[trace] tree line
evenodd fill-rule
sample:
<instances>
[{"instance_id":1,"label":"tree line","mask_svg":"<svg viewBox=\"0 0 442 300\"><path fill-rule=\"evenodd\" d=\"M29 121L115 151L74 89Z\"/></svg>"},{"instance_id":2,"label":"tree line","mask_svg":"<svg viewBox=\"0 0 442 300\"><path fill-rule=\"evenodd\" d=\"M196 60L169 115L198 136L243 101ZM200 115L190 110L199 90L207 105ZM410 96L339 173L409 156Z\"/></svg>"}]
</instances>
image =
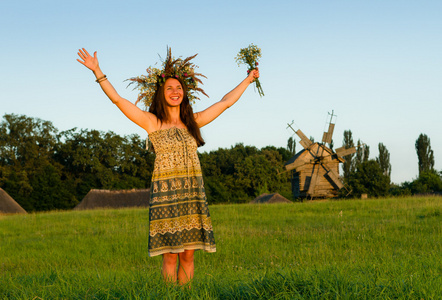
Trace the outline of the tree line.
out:
<instances>
[{"instance_id":1,"label":"tree line","mask_svg":"<svg viewBox=\"0 0 442 300\"><path fill-rule=\"evenodd\" d=\"M114 190L140 188L150 188L150 184L155 156L152 152L146 151L145 140L136 135L121 136L112 132L104 132L74 128L66 131L58 131L51 122L22 115L6 114L0 124L0 187L7 191L27 212L60 209L70 209L76 206L91 189L109 189ZM228 149L220 149L208 153L204 152L199 154L203 170L206 191L209 203L244 203L264 192L279 192L290 198L291 189L288 174L277 175L282 171L284 162L289 159L291 154L284 148L269 147L259 148L238 144Z\"/></svg>"},{"instance_id":2,"label":"tree line","mask_svg":"<svg viewBox=\"0 0 442 300\"><path fill-rule=\"evenodd\" d=\"M442 194L442 172L438 171L434 169L434 153L431 147L430 138L421 132L415 143L415 148L418 159L419 176L411 182L404 182L398 185L391 183L391 173L390 154L383 142L378 144L379 156L374 159L369 159L370 148L360 140L356 144L354 143L351 130L344 131L343 146L349 148L357 146L357 152L344 157L345 161L343 164L343 181L351 192L350 196L355 197L359 197L363 194L373 197L386 196L395 196L419 194ZM341 196L345 197L348 189L342 189Z\"/></svg>"},{"instance_id":3,"label":"tree line","mask_svg":"<svg viewBox=\"0 0 442 300\"><path fill-rule=\"evenodd\" d=\"M91 189L109 189L114 190L140 188L149 188L155 156L152 152L145 150L145 140L136 135L121 136L115 133L73 128L65 131L58 131L51 122L22 115L5 114L0 124L0 187L6 190L27 212L60 209L70 209L76 206ZM291 192L290 173L284 173L284 163L296 154L296 141L289 137L287 147L266 146L260 149L241 144L208 152L199 153L208 201L210 204L225 203L246 203L262 193L272 193L277 192L289 199L293 200ZM422 134L415 143L419 159L419 177L411 182L394 185L390 183L391 166L389 153L384 144L379 144L379 156L375 159L369 159L369 147L358 140L359 147L356 153L345 157L342 178L347 188L342 190L341 197L358 197L363 193L373 196L406 195L417 193L430 193L442 191L441 174L434 169L434 157L429 138ZM352 134L349 130L344 132L344 146L350 147L354 146Z\"/></svg>"}]
</instances>

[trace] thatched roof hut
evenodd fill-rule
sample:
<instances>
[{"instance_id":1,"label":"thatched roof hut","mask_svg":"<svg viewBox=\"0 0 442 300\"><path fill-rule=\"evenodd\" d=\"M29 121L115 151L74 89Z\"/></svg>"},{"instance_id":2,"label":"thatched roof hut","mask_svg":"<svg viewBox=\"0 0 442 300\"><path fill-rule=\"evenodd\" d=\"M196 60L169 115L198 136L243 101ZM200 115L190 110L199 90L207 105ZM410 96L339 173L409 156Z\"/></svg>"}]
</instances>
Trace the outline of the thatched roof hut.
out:
<instances>
[{"instance_id":1,"label":"thatched roof hut","mask_svg":"<svg viewBox=\"0 0 442 300\"><path fill-rule=\"evenodd\" d=\"M0 189L0 214L15 214L26 213L26 212L9 194L1 188Z\"/></svg>"},{"instance_id":2,"label":"thatched roof hut","mask_svg":"<svg viewBox=\"0 0 442 300\"><path fill-rule=\"evenodd\" d=\"M291 201L277 193L270 194L264 193L256 198L249 203L254 204L262 204L281 203L292 203Z\"/></svg>"},{"instance_id":3,"label":"thatched roof hut","mask_svg":"<svg viewBox=\"0 0 442 300\"><path fill-rule=\"evenodd\" d=\"M83 210L103 208L114 208L137 207L148 207L149 203L150 193L150 189L143 189L121 190L107 190L91 189L88 193L83 199L73 210Z\"/></svg>"}]
</instances>

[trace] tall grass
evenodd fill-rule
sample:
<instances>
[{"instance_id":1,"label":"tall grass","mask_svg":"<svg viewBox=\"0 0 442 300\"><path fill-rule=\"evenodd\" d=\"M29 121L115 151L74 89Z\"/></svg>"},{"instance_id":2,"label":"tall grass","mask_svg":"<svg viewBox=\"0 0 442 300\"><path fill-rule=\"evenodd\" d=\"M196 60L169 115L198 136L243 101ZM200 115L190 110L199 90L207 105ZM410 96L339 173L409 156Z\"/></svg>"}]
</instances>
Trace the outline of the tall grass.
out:
<instances>
[{"instance_id":1,"label":"tall grass","mask_svg":"<svg viewBox=\"0 0 442 300\"><path fill-rule=\"evenodd\" d=\"M441 232L442 197L410 198L334 201L263 205L218 205L211 208L218 250L214 255L196 251L196 272L191 289L165 285L160 277L161 257L147 258L148 210L138 209L55 212L24 215L0 216L0 298L5 299L313 299L442 299Z\"/></svg>"}]
</instances>

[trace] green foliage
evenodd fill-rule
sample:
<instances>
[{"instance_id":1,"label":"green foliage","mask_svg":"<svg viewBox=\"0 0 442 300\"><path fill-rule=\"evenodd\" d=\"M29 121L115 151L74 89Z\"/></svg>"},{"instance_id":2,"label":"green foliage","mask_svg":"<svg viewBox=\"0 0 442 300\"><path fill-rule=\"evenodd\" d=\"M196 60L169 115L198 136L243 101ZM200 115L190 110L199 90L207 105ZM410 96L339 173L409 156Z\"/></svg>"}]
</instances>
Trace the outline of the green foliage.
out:
<instances>
[{"instance_id":1,"label":"green foliage","mask_svg":"<svg viewBox=\"0 0 442 300\"><path fill-rule=\"evenodd\" d=\"M390 176L391 170L390 159L390 155L385 146L381 142L379 145L379 157L374 160L369 159L370 150L369 146L364 144L361 140L358 140L357 145L357 150L353 157L349 155L345 157L346 161L343 166L344 170L344 181L347 187L347 189L340 190L340 197L359 197L363 194L366 194L371 197L389 196L390 191L395 195L409 195L406 191L398 187L390 188ZM344 146L348 148L352 147L353 141L351 131L344 131Z\"/></svg>"},{"instance_id":2,"label":"green foliage","mask_svg":"<svg viewBox=\"0 0 442 300\"><path fill-rule=\"evenodd\" d=\"M0 186L4 189L27 211L56 209L61 208L65 208L66 203L70 206L75 205L75 201L72 194L67 191L61 178L60 165L52 159L53 152L57 142L57 131L51 122L31 118L24 116L20 116L11 114L4 116L4 120L0 124ZM62 196L61 203L57 201Z\"/></svg>"},{"instance_id":3,"label":"green foliage","mask_svg":"<svg viewBox=\"0 0 442 300\"><path fill-rule=\"evenodd\" d=\"M360 166L363 163L369 160L369 155L370 151L369 150L369 146L363 143L362 141L358 140L357 145L357 151L356 151L354 159L352 161L351 172L355 172Z\"/></svg>"},{"instance_id":4,"label":"green foliage","mask_svg":"<svg viewBox=\"0 0 442 300\"><path fill-rule=\"evenodd\" d=\"M202 166L207 197L210 204L219 203L242 203L249 202L263 191L270 193L277 192L290 199L291 197L291 189L288 173L279 174L285 162L290 158L291 154L287 149L269 146L265 147L260 150L255 147L238 144L228 149L220 149L207 153L202 153L199 155Z\"/></svg>"},{"instance_id":5,"label":"green foliage","mask_svg":"<svg viewBox=\"0 0 442 300\"><path fill-rule=\"evenodd\" d=\"M415 180L411 182L406 182L402 185L404 189L408 189L413 194L442 194L442 179L441 174L432 169L428 171L424 171L420 173L419 177Z\"/></svg>"},{"instance_id":6,"label":"green foliage","mask_svg":"<svg viewBox=\"0 0 442 300\"><path fill-rule=\"evenodd\" d=\"M27 212L63 209L72 209L92 189L117 189L149 188L150 184L155 155L145 150L145 142L138 135L120 136L112 132L105 133L95 130L79 130L75 128L60 133L49 121L12 114L5 114L0 124L0 187L4 188ZM246 203L263 193L279 193L288 199L292 199L290 173L282 173L284 164L295 154L295 139L289 138L287 148L269 146L259 149L255 147L238 144L228 149L220 149L199 154L203 171L207 196L209 204L232 203ZM376 162L368 161L369 147L361 147L354 158L354 154L345 157L344 170L344 180L353 191L352 197L366 192L371 196L387 195L389 188L389 176L391 169L388 150L383 145L379 144L380 155ZM411 193L440 193L440 175L433 170L434 160L428 137L422 134L416 142L421 169L419 178L411 183L405 183L400 186L394 186L389 190L395 195L407 195ZM351 130L346 130L344 134L344 146L348 148L354 146Z\"/></svg>"},{"instance_id":7,"label":"green foliage","mask_svg":"<svg viewBox=\"0 0 442 300\"><path fill-rule=\"evenodd\" d=\"M421 133L416 141L415 146L418 158L419 173L433 170L434 166L434 154L432 148L431 150L430 138L426 135Z\"/></svg>"},{"instance_id":8,"label":"green foliage","mask_svg":"<svg viewBox=\"0 0 442 300\"><path fill-rule=\"evenodd\" d=\"M134 135L122 137L112 132L105 133L94 130L89 131L72 129L61 133L59 139L63 141L56 150L54 157L59 163L65 166L64 170L67 176L73 176L75 182L82 178L87 179L76 186L81 190L83 185L88 188L95 186L100 188L111 189L145 188L150 185L151 172L153 168L154 155L146 151L143 143L137 135Z\"/></svg>"},{"instance_id":9,"label":"green foliage","mask_svg":"<svg viewBox=\"0 0 442 300\"><path fill-rule=\"evenodd\" d=\"M390 154L385 145L381 143L378 144L379 155L376 159L382 170L384 175L386 175L390 177L391 173Z\"/></svg>"},{"instance_id":10,"label":"green foliage","mask_svg":"<svg viewBox=\"0 0 442 300\"><path fill-rule=\"evenodd\" d=\"M0 216L0 299L439 299L442 292L440 253L442 201L440 197L405 197L384 199L311 202L288 204L256 205L218 205L210 207L213 220L218 250L212 254L197 251L195 255L195 276L190 289L164 284L161 278L161 257L147 258L148 209L131 209L38 213L16 216Z\"/></svg>"},{"instance_id":11,"label":"green foliage","mask_svg":"<svg viewBox=\"0 0 442 300\"><path fill-rule=\"evenodd\" d=\"M287 142L287 149L291 156L294 156L296 153L296 141L293 137L289 137L288 141Z\"/></svg>"},{"instance_id":12,"label":"green foliage","mask_svg":"<svg viewBox=\"0 0 442 300\"><path fill-rule=\"evenodd\" d=\"M151 172L153 168L154 155L145 151L144 144L137 135L122 137L110 132L104 133L93 130L82 130L72 129L59 133L50 122L13 114L4 116L4 120L0 124L0 187L4 188L27 212L60 209L71 209L93 188L117 189L145 188L150 186Z\"/></svg>"},{"instance_id":13,"label":"green foliage","mask_svg":"<svg viewBox=\"0 0 442 300\"><path fill-rule=\"evenodd\" d=\"M344 157L345 161L343 164L343 179L347 179L350 174L354 171L353 164L352 160L355 154L351 154ZM344 132L343 145L346 149L354 147L354 144L351 130L345 130Z\"/></svg>"},{"instance_id":14,"label":"green foliage","mask_svg":"<svg viewBox=\"0 0 442 300\"><path fill-rule=\"evenodd\" d=\"M399 185L397 184L392 184L390 185L389 194L392 196L398 197L399 195L400 197L407 196L411 196L412 194L411 190L407 185L410 183L406 182Z\"/></svg>"},{"instance_id":15,"label":"green foliage","mask_svg":"<svg viewBox=\"0 0 442 300\"><path fill-rule=\"evenodd\" d=\"M348 185L352 188L352 192L351 196L355 197L359 197L363 194L367 194L368 196L373 197L387 196L389 191L390 183L390 178L382 173L383 171L378 163L374 160L367 160L369 161L362 162L354 173L350 174L347 180Z\"/></svg>"},{"instance_id":16,"label":"green foliage","mask_svg":"<svg viewBox=\"0 0 442 300\"><path fill-rule=\"evenodd\" d=\"M18 115L5 115L4 120L0 125L0 187L4 188L27 212L60 209L72 209L92 189L117 189L149 188L150 184L155 155L145 150L145 142L136 135L122 137L112 132L105 133L95 130L79 130L75 128L59 133L50 122ZM291 199L291 188L287 172L279 175L285 162L293 155L285 148L265 147L260 150L255 147L239 144L229 149L219 149L210 153L201 153L200 157L203 169L206 190L209 203L242 203L250 201L263 191L278 192Z\"/></svg>"}]
</instances>

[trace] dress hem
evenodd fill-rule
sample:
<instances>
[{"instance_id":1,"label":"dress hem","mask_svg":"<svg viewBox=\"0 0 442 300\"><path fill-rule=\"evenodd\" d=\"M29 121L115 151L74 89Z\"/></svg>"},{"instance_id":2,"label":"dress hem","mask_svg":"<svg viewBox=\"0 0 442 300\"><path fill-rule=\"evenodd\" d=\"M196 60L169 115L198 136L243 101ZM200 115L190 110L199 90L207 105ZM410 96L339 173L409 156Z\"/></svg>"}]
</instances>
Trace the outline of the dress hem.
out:
<instances>
[{"instance_id":1,"label":"dress hem","mask_svg":"<svg viewBox=\"0 0 442 300\"><path fill-rule=\"evenodd\" d=\"M186 248L174 249L169 248L156 251L153 253L150 252L148 253L149 257L152 257L160 255L167 253L171 253L175 254L182 253L186 250L204 250L205 252L212 253L216 252L216 247L211 248L207 248L199 246L193 246L195 247L189 246L184 247Z\"/></svg>"}]
</instances>

